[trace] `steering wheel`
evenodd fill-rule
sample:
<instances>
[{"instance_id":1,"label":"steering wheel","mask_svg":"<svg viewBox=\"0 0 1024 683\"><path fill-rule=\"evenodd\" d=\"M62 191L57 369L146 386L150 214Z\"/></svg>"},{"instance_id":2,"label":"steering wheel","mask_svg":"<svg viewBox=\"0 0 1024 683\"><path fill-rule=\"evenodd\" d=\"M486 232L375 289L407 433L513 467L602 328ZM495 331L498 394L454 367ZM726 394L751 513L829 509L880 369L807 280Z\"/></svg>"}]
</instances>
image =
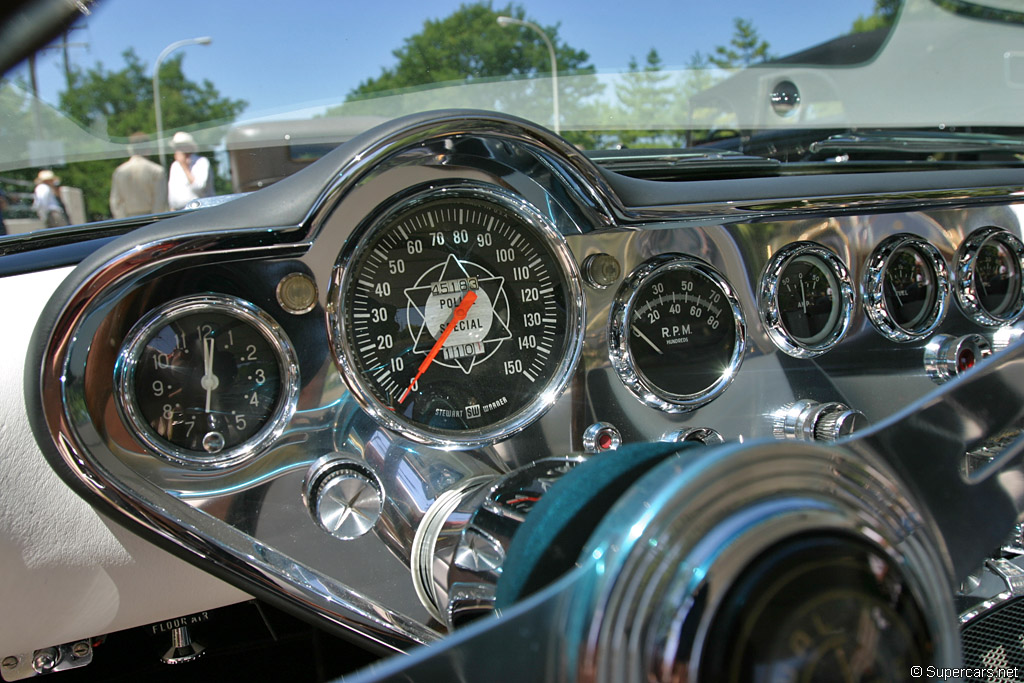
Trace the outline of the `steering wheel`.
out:
<instances>
[{"instance_id":1,"label":"steering wheel","mask_svg":"<svg viewBox=\"0 0 1024 683\"><path fill-rule=\"evenodd\" d=\"M958 583L1000 544L1021 507L1019 477L1010 469L1024 448L1020 438L985 470L964 475L963 457L983 436L1019 419L1024 405L1024 345L1018 344L884 422L834 446L787 442L762 442L680 450L660 444L590 459L559 479L535 507L509 547L498 583L498 615L479 618L443 642L365 672L357 681L507 678L512 666L517 677L532 680L644 681L649 680L820 680L820 675L901 680L932 667L956 667L961 660L957 622L950 599ZM473 583L462 582L463 598L473 593Z\"/></svg>"}]
</instances>

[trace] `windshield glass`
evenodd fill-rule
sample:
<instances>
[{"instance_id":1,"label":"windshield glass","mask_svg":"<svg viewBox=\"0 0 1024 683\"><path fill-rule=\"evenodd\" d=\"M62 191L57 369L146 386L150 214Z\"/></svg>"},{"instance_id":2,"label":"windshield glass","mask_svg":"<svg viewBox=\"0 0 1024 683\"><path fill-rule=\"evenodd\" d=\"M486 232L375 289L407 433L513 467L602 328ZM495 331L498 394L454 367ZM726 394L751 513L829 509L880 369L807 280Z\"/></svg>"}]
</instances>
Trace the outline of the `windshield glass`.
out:
<instances>
[{"instance_id":1,"label":"windshield glass","mask_svg":"<svg viewBox=\"0 0 1024 683\"><path fill-rule=\"evenodd\" d=\"M395 116L432 109L458 107L494 110L534 120L586 150L692 149L744 153L796 165L840 160L1017 163L1022 152L1016 136L1024 96L1024 16L1010 0L855 0L827 8L812 0L646 3L641 11L605 2L511 3L338 3L325 0L291 3L215 3L184 0L171 7L108 0L94 5L53 42L7 74L0 84L0 184L7 233L180 209L194 199L258 189L302 168L361 131ZM144 176L153 192L124 191ZM633 151L597 157L612 166ZM780 172L763 164L758 172Z\"/></svg>"}]
</instances>

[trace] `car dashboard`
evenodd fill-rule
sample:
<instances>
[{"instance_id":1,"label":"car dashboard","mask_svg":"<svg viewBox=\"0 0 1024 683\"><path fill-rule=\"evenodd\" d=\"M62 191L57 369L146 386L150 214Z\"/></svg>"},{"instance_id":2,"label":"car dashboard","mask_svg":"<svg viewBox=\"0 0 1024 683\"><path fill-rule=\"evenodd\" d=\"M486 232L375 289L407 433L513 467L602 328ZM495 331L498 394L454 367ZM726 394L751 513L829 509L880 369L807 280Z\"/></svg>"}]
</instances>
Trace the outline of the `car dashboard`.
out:
<instances>
[{"instance_id":1,"label":"car dashboard","mask_svg":"<svg viewBox=\"0 0 1024 683\"><path fill-rule=\"evenodd\" d=\"M543 659L543 671L624 672L608 661L633 622L660 645L637 646L635 670L709 675L735 631L792 645L806 626L787 622L775 636L731 609L737 591L765 595L772 553L799 567L846 555L851 566L886 564L907 596L885 607L884 647L872 666L960 662L958 614L1004 591L996 573L976 574L1011 534L1016 514L992 481L970 478L998 459L1020 416L1019 390L962 394L1016 367L1017 323L1024 310L1024 263L1019 196L1024 174L1016 170L840 174L676 183L639 180L603 170L559 137L520 119L477 112L444 112L408 117L359 136L306 170L250 196L143 227L100 248L65 278L40 318L25 371L29 417L44 454L66 483L105 515L231 584L386 653L442 642L449 631L481 632L521 611L563 607L581 662ZM623 556L615 588L590 587L593 601L558 601L583 572L615 529L637 528L676 550L661 557ZM936 454L934 420L916 441L892 441L893 433L918 434L907 420L954 395L972 429L953 427L960 455ZM707 569L703 584L642 584L637 568L690 567ZM534 514L578 526L546 537ZM679 642L692 617L695 645L665 646L664 628ZM584 501L559 512L555 497ZM790 651L763 656L780 668ZM722 545L702 556L700 537ZM977 579L968 590L956 587L971 571Z\"/></svg>"}]
</instances>

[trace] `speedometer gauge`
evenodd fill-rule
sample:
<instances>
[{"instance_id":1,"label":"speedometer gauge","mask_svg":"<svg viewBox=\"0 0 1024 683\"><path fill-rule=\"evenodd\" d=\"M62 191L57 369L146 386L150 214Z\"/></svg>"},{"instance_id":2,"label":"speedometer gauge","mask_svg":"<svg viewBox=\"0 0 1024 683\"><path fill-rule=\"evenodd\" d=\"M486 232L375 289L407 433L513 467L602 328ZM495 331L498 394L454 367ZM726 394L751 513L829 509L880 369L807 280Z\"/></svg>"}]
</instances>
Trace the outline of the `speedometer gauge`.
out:
<instances>
[{"instance_id":1,"label":"speedometer gauge","mask_svg":"<svg viewBox=\"0 0 1024 683\"><path fill-rule=\"evenodd\" d=\"M1024 292L1022 288L1022 273L1024 269L1024 243L1013 234L995 227L985 227L970 234L957 252L956 271L956 290L957 300L963 312L979 324L992 326L1013 323L1024 314Z\"/></svg>"},{"instance_id":2,"label":"speedometer gauge","mask_svg":"<svg viewBox=\"0 0 1024 683\"><path fill-rule=\"evenodd\" d=\"M340 258L335 268L331 315L336 355L350 386L364 408L386 426L415 440L447 447L482 445L519 431L544 412L565 387L582 345L582 294L574 262L564 240L546 218L522 200L498 188L469 184L429 189L397 204L369 226L355 247Z\"/></svg>"},{"instance_id":3,"label":"speedometer gauge","mask_svg":"<svg viewBox=\"0 0 1024 683\"><path fill-rule=\"evenodd\" d=\"M869 258L865 272L864 289L864 304L870 320L881 333L894 341L907 342L922 339L935 330L945 315L950 286L945 263L938 249L923 239L909 234L899 234L888 238L878 245Z\"/></svg>"},{"instance_id":4,"label":"speedometer gauge","mask_svg":"<svg viewBox=\"0 0 1024 683\"><path fill-rule=\"evenodd\" d=\"M728 282L715 269L703 262L686 256L664 255L648 261L634 272L621 288L612 309L609 343L611 360L624 384L645 403L668 412L680 412L695 409L720 395L732 383L741 361L745 344L745 325L738 301Z\"/></svg>"}]
</instances>

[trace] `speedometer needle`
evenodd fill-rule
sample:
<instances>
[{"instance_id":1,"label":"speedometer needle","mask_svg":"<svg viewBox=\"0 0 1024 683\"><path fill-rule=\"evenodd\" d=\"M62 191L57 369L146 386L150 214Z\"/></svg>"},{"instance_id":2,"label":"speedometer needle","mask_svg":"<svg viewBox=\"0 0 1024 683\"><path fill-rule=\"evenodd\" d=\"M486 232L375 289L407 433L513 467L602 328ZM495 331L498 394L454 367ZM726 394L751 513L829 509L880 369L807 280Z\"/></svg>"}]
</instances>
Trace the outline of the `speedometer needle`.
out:
<instances>
[{"instance_id":1,"label":"speedometer needle","mask_svg":"<svg viewBox=\"0 0 1024 683\"><path fill-rule=\"evenodd\" d=\"M465 318L477 298L476 291L469 290L453 311L452 318L424 360L420 365L416 374L398 400L399 405L404 402L418 381L430 366L453 331L457 323Z\"/></svg>"}]
</instances>

